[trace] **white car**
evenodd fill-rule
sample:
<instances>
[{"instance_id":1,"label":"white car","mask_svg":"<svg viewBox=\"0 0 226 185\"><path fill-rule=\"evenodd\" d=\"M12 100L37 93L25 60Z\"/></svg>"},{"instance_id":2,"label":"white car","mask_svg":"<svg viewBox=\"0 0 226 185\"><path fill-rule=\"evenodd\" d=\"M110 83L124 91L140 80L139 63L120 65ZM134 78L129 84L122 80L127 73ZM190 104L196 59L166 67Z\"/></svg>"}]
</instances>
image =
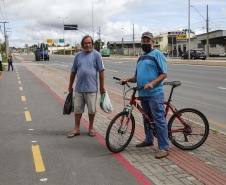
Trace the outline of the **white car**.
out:
<instances>
[{"instance_id":1,"label":"white car","mask_svg":"<svg viewBox=\"0 0 226 185\"><path fill-rule=\"evenodd\" d=\"M226 57L226 53L222 53L218 55L221 57Z\"/></svg>"}]
</instances>

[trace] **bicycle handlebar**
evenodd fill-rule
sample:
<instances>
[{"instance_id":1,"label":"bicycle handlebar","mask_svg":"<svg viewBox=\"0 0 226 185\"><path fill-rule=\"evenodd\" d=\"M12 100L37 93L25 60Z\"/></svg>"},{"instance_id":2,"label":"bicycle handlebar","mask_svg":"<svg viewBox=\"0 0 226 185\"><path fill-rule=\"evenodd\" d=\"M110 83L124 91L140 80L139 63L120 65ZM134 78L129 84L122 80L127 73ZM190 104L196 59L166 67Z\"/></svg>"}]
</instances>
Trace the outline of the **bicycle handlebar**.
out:
<instances>
[{"instance_id":1,"label":"bicycle handlebar","mask_svg":"<svg viewBox=\"0 0 226 185\"><path fill-rule=\"evenodd\" d=\"M127 82L122 82L122 85L127 85L127 87L129 87L131 89L136 90L140 90L144 89L144 86L140 86L134 87L130 86ZM121 79L117 77L113 77L113 79L118 80L120 81Z\"/></svg>"}]
</instances>

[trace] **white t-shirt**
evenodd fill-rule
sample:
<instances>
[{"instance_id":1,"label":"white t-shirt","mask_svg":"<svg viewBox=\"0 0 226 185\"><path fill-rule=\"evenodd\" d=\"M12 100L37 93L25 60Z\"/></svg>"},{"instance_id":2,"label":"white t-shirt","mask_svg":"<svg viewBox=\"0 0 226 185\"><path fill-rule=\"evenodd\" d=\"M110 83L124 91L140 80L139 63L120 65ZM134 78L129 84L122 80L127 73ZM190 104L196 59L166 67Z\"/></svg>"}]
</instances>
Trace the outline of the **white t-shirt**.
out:
<instances>
[{"instance_id":1,"label":"white t-shirt","mask_svg":"<svg viewBox=\"0 0 226 185\"><path fill-rule=\"evenodd\" d=\"M2 61L2 57L0 52L0 61Z\"/></svg>"}]
</instances>

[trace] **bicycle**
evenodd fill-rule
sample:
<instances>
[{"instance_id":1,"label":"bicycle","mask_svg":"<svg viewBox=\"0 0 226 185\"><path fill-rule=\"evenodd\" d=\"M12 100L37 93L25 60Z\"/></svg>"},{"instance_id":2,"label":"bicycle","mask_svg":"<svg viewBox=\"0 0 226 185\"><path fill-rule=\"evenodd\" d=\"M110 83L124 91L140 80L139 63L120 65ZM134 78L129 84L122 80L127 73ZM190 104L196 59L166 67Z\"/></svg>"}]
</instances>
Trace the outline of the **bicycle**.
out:
<instances>
[{"instance_id":1,"label":"bicycle","mask_svg":"<svg viewBox=\"0 0 226 185\"><path fill-rule=\"evenodd\" d=\"M171 104L171 100L174 88L179 87L182 83L179 81L174 81L170 82L164 82L163 85L171 85L171 91L168 100L164 101L165 109L165 119L168 114L170 109L173 113L168 122L168 136L170 141L171 139L172 144L181 149L186 150L192 150L197 148L201 146L206 140L208 136L209 132L209 124L207 119L204 114L197 110L192 108L186 108L178 110ZM126 148L129 144L134 134L135 128L135 120L132 112L135 106L141 113L149 121L148 128L153 130L153 134L157 139L157 133L155 124L152 118L146 114L136 101L136 100L145 101L140 97L135 97L137 90L141 90L145 87L141 86L135 87L130 86L127 82L123 82L124 90L123 92L124 96L124 102L126 99L126 95L130 90L134 90L133 91L129 104L124 107L123 111L117 114L111 121L108 127L106 134L106 143L107 147L111 152L116 153L120 152ZM130 89L125 93L125 84ZM120 81L120 78L114 77L112 78Z\"/></svg>"}]
</instances>

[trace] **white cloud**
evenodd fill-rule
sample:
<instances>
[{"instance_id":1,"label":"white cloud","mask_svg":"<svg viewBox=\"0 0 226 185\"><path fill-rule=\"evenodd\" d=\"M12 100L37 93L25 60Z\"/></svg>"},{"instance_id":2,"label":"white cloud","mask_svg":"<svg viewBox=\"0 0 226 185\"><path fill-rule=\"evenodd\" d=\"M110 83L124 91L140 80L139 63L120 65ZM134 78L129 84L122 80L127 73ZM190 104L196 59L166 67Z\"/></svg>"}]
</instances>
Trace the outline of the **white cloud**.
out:
<instances>
[{"instance_id":1,"label":"white cloud","mask_svg":"<svg viewBox=\"0 0 226 185\"><path fill-rule=\"evenodd\" d=\"M188 27L188 3L183 1L175 0L168 1L168 0L153 1L147 0L64 0L21 0L19 1L11 0L4 1L5 10L3 9L3 4L0 0L0 20L6 20L5 11L6 9L7 16L9 23L7 26L12 29L12 33L10 37L10 46L24 46L25 43L36 44L50 38L55 39L59 39L63 37L63 20L58 18L59 17L68 17L67 19L63 19L65 24L77 24L80 31L64 31L66 43L73 42L79 42L84 34L83 32L87 33L93 36L92 25L92 1L93 1L93 15L94 31L95 41L98 37L97 33L100 26L101 30L101 37L104 41L115 40L121 40L123 36L127 40L131 40L132 38L128 32L132 33L133 31L133 23L135 26L135 40L140 40L140 35L145 31L149 30L155 35L182 28L184 29ZM198 1L191 0L191 4L195 6L204 16L206 12L206 3L209 3L210 17L216 17L220 16L225 17L226 13L226 9L224 8L226 4L225 0L218 0L215 4L208 0L208 2L202 0L197 2ZM193 8L191 16L191 30L202 30L203 23L195 24L204 20ZM124 27L127 31L120 29ZM2 38L0 31L0 38Z\"/></svg>"}]
</instances>

